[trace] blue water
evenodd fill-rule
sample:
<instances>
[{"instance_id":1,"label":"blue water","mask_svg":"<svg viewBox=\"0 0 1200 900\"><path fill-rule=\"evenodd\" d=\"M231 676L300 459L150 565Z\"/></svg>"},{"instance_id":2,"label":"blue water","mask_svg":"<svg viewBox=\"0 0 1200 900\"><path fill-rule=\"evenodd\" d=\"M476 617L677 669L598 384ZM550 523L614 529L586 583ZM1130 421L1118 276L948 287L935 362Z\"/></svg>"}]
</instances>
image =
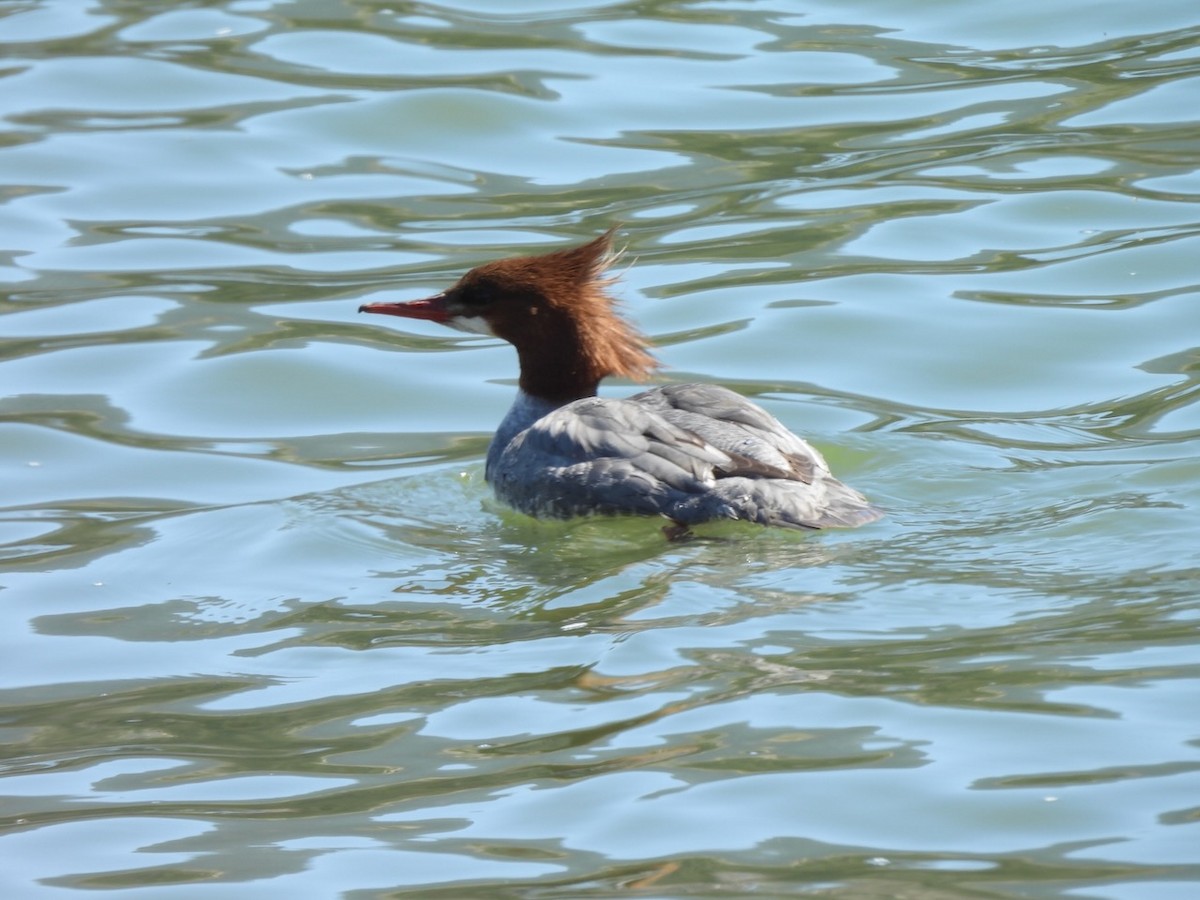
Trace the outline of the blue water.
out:
<instances>
[{"instance_id":1,"label":"blue water","mask_svg":"<svg viewBox=\"0 0 1200 900\"><path fill-rule=\"evenodd\" d=\"M1200 14L1194 3L628 2L458 0L434 4L245 0L196 5L0 2L0 765L0 892L7 897L677 897L772 896L1192 899L1200 888L1200 731L1196 714L1200 611ZM648 519L537 523L497 506L482 479L482 454L515 389L515 356L505 344L420 323L355 315L361 302L424 297L489 258L570 246L617 224L625 252L615 290L664 363L661 381L716 381L752 397L823 450L838 474L888 510L878 525L802 536L730 524L675 545Z\"/></svg>"}]
</instances>

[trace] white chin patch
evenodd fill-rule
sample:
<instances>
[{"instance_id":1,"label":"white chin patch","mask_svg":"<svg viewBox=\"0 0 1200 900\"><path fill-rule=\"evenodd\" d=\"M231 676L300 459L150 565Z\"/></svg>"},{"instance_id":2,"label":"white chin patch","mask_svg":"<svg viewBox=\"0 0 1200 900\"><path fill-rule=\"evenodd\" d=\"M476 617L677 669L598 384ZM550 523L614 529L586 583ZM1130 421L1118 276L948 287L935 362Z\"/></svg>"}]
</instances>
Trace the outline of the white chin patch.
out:
<instances>
[{"instance_id":1,"label":"white chin patch","mask_svg":"<svg viewBox=\"0 0 1200 900\"><path fill-rule=\"evenodd\" d=\"M494 337L494 333L483 316L455 316L445 323L455 329L460 331Z\"/></svg>"}]
</instances>

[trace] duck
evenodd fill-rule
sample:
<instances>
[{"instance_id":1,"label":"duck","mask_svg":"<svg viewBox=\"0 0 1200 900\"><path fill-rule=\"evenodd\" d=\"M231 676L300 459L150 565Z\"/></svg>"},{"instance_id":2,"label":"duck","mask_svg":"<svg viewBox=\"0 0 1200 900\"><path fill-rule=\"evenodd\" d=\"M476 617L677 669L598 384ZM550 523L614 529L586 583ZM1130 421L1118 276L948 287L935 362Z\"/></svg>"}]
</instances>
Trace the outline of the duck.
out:
<instances>
[{"instance_id":1,"label":"duck","mask_svg":"<svg viewBox=\"0 0 1200 900\"><path fill-rule=\"evenodd\" d=\"M859 526L878 520L883 513L860 493L835 478L822 454L760 406L725 386L707 383L670 383L623 398L597 396L605 377L646 381L660 368L645 337L621 314L611 290L617 279L610 276L615 228L584 244L540 254L505 257L473 267L440 294L418 300L363 303L358 312L430 321L464 332L500 338L515 347L520 372L516 397L495 432L486 454L485 479L501 502L522 513L546 520L595 515L662 516L669 534L680 537L702 523L736 519L765 526L807 530Z\"/></svg>"}]
</instances>

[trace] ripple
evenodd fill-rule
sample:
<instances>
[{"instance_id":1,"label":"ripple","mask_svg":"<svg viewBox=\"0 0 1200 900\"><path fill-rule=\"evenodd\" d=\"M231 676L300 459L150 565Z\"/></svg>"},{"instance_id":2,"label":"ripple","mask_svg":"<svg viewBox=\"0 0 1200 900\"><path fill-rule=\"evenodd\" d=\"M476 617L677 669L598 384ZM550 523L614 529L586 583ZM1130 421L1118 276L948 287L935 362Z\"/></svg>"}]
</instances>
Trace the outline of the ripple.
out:
<instances>
[{"instance_id":1,"label":"ripple","mask_svg":"<svg viewBox=\"0 0 1200 900\"><path fill-rule=\"evenodd\" d=\"M1069 892L1140 896L1197 882L1186 796L1198 765L1185 709L1194 694L1200 354L1196 346L1195 13L1185 4L1070 3L1049 12L1024 5L697 3L457 0L424 7L239 1L196 8L69 4L10 12L0 131L0 317L0 526L6 873L20 887L214 894L265 883L273 893L444 897L752 894L878 896ZM516 388L511 348L417 322L367 323L353 312L363 300L425 297L488 258L565 246L617 223L628 254L617 292L665 361L664 381L715 380L754 398L821 447L837 471L888 508L883 522L851 532L790 535L732 523L672 544L652 519L533 522L497 506L482 479L483 449Z\"/></svg>"}]
</instances>

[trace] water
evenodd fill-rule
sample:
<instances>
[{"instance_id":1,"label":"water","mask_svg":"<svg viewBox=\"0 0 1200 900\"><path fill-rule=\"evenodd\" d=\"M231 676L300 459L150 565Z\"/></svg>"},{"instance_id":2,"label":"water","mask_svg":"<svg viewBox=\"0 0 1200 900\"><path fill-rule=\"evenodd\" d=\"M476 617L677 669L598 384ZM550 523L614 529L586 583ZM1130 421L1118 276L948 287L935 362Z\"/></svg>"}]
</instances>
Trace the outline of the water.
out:
<instances>
[{"instance_id":1,"label":"water","mask_svg":"<svg viewBox=\"0 0 1200 900\"><path fill-rule=\"evenodd\" d=\"M56 1L0 4L0 281L0 659L4 752L0 884L11 897L676 897L715 896L1192 898L1200 886L1200 730L1196 723L1200 565L1200 204L1200 16L1193 3L833 3L526 0L424 4L250 0L194 6ZM355 316L358 303L423 296L485 259L579 242L620 221L627 254L619 293L666 363L662 379L719 381L753 397L824 450L838 474L888 509L885 521L856 531L801 536L728 525L680 546L647 521L532 522L495 506L482 481L482 453L515 388L511 349L423 324Z\"/></svg>"}]
</instances>

